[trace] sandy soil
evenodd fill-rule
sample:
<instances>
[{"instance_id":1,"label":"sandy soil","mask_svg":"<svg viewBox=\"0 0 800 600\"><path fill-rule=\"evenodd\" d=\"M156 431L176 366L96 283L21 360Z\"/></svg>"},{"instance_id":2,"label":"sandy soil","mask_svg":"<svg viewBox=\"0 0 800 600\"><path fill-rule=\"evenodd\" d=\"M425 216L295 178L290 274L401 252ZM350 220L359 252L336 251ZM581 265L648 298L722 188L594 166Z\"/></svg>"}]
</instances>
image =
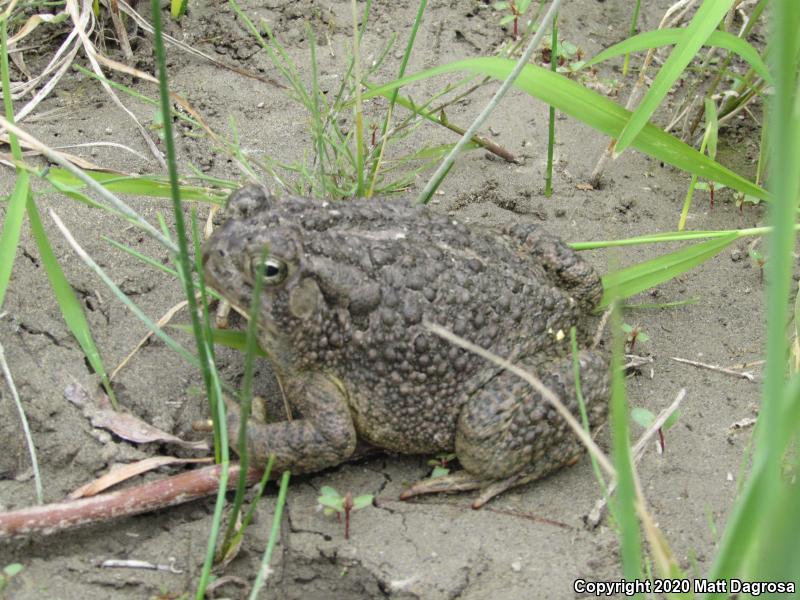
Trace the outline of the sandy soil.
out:
<instances>
[{"instance_id":1,"label":"sandy soil","mask_svg":"<svg viewBox=\"0 0 800 600\"><path fill-rule=\"evenodd\" d=\"M429 473L425 457L378 457L294 480L289 492L282 537L265 598L392 598L459 599L573 598L572 580L620 578L617 538L608 520L592 531L582 521L600 494L586 460L541 482L512 490L481 511L469 510L470 494L403 503L396 500L404 485ZM695 301L678 307L629 311L625 318L651 337L636 349L655 362L628 378L629 403L658 412L684 387L688 392L678 424L668 432L666 454L647 453L639 470L653 512L683 567L701 574L707 569L736 492L747 433L729 435L731 423L752 415L760 394L758 384L673 362L675 356L726 365L759 359L762 345L762 284L743 244L641 298L641 302ZM511 165L476 152L463 157L448 177L435 205L471 222L539 221L569 241L617 238L675 229L688 177L632 151L608 166L601 190L580 189L609 140L573 120L558 119L556 195L543 197L547 107L513 92L485 129L492 139L524 157L524 165ZM62 393L70 381L96 385L81 353L62 321L28 231L23 232L0 329L9 364L27 411L44 473L46 499L53 502L113 464L157 453L96 432ZM45 538L12 541L0 545L0 565L17 560L26 566L9 591L12 598L161 598L191 590L203 559L214 501L208 500ZM198 108L216 129L229 135L234 122L244 151L292 161L308 150L307 115L278 89L170 50L171 87ZM182 298L178 283L113 249L101 236L109 236L166 262L165 252L127 224L53 193L36 196L41 210L54 209L88 251L151 317L158 317ZM146 346L120 374L115 386L124 407L158 426L183 436L206 411L199 375L160 342ZM115 140L147 153L132 124L95 83L74 71L41 109L57 111L28 127L41 140L54 145ZM465 57L490 54L508 35L486 2L433 2L421 31L409 72ZM252 16L267 18L299 64L308 60L303 18L309 17L323 45L319 53L322 86L335 86L346 61L350 27L349 2L248 2L243 4ZM145 326L120 305L69 249L46 218L58 256L82 302L107 365L116 365L145 333ZM232 64L272 77L278 76L224 2L194 2L186 19L169 26L172 34ZM626 36L629 2L578 0L566 3L560 21L561 36L591 54ZM6 388L0 404L0 502L6 510L33 504L33 483L20 428ZM317 489L322 485L376 495L379 505L355 513L351 540L344 541L341 525L316 510ZM702 194L691 211L690 229L750 227L762 223L763 210L747 206L741 214L724 191L712 210ZM377 1L364 42L365 54L375 54L389 33L396 32L404 45L417 3ZM235 179L241 174L207 142L180 129L179 148L182 172L192 163L210 174ZM252 581L267 536L275 492L271 488L240 554L226 572ZM746 121L734 121L721 142L720 159L742 173L753 173L758 139ZM131 172L157 172L157 165L111 147L75 151L105 166ZM666 252L667 247L638 247L619 252L591 252L587 257L601 272ZM172 556L180 573L99 569L99 563L108 558L131 558L166 564ZM491 85L448 111L449 119L466 125L493 92ZM450 133L424 125L400 149L455 140ZM641 29L654 28L669 0L644 3ZM169 205L149 199L131 199L131 205L153 222ZM222 374L234 381L243 369L237 356L223 354ZM138 39L139 68L152 69L150 41ZM126 99L131 109L147 123L155 114L150 106ZM396 49L378 79L393 76L401 49ZM442 84L429 82L414 89L415 99ZM13 177L5 168L0 193L9 193ZM621 79L616 68L606 67L600 78ZM133 82L133 86L154 98L155 87ZM222 592L235 598L242 591L230 585Z\"/></svg>"}]
</instances>

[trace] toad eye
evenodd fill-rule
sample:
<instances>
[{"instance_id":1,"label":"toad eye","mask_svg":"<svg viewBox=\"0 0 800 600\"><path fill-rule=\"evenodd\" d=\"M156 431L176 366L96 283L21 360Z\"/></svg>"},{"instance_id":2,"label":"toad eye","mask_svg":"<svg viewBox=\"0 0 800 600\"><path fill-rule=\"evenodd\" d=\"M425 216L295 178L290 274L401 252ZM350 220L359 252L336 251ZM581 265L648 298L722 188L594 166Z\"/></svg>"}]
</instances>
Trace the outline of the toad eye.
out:
<instances>
[{"instance_id":1,"label":"toad eye","mask_svg":"<svg viewBox=\"0 0 800 600\"><path fill-rule=\"evenodd\" d=\"M263 285L277 285L281 283L285 280L287 273L287 266L285 262L275 257L268 257L264 260L263 273ZM254 277L257 276L257 267L253 273Z\"/></svg>"}]
</instances>

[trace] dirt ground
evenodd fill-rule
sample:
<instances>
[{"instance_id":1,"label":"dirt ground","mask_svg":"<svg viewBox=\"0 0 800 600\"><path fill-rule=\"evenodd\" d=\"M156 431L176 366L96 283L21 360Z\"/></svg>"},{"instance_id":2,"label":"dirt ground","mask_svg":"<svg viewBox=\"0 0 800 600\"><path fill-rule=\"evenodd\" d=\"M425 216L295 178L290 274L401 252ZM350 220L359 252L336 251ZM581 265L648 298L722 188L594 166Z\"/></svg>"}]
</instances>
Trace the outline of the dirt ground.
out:
<instances>
[{"instance_id":1,"label":"dirt ground","mask_svg":"<svg viewBox=\"0 0 800 600\"><path fill-rule=\"evenodd\" d=\"M607 519L591 531L582 520L600 495L587 460L544 480L506 493L480 512L469 509L469 493L404 503L396 499L406 483L428 475L427 457L382 456L295 479L290 487L281 538L264 598L365 598L484 599L574 598L574 579L607 580L621 577L615 526ZM675 362L674 356L727 366L760 359L762 344L762 282L744 243L632 302L657 303L694 300L676 307L628 311L624 319L651 337L635 349L654 361L628 378L629 403L658 412L687 388L679 422L667 434L665 455L649 451L638 468L650 507L682 566L697 576L707 571L736 492L749 433L729 434L732 423L753 415L759 399L759 384ZM675 229L689 177L631 150L607 166L601 190L583 188L608 139L571 119L557 120L555 195L543 196L548 108L513 91L484 130L491 139L525 158L521 166L494 160L481 151L466 154L451 171L433 205L471 223L539 222L568 241L614 239ZM171 450L136 446L93 430L80 411L64 399L64 388L75 380L94 390L95 382L78 347L62 321L29 232L24 229L0 326L0 338L31 424L43 472L46 501L55 501L116 463ZM206 499L166 510L46 537L0 544L0 565L19 561L26 567L9 589L9 598L171 598L193 588L204 557L214 499ZM244 152L289 161L310 152L306 113L280 89L220 68L170 49L171 87L196 107L216 130L232 137L234 124ZM126 223L54 193L36 196L43 215L55 209L82 245L147 314L156 319L181 299L180 284L110 247L105 235L166 262L166 252ZM191 422L207 416L200 375L160 342L144 347L116 379L115 388L124 407L166 431L191 437ZM147 150L130 121L92 80L72 71L40 110L46 116L25 127L45 142L57 146L92 141L124 143L147 156ZM252 17L267 19L299 64L307 64L309 50L303 21L309 17L322 44L318 52L322 87L336 87L347 60L351 25L348 1L247 2L242 5ZM489 55L508 37L487 2L453 0L431 3L408 72L466 57ZM57 256L84 306L106 365L115 366L147 331L78 259L45 216ZM168 27L171 34L229 63L277 79L277 73L224 1L191 1L188 17ZM560 19L560 35L590 55L627 36L630 1L575 0L564 4ZM0 505L12 509L34 504L34 486L19 422L6 386L0 404ZM363 45L368 61L394 31L400 40L375 81L392 79L413 21L416 2L376 0ZM764 210L747 205L741 213L724 190L712 209L702 193L691 210L688 227L699 230L750 227L763 223ZM191 163L210 175L245 181L240 172L205 139L179 128L180 171L187 174ZM354 513L352 539L344 541L341 524L316 510L320 486L376 495L378 505ZM719 160L748 175L753 172L759 137L751 122L739 118L723 131ZM240 554L226 572L253 581L268 532L276 491L271 487ZM104 166L130 172L159 173L159 165L111 146L72 150ZM641 247L586 253L599 271L648 259L673 247ZM490 85L448 111L449 120L466 126L496 89ZM100 562L115 557L173 565L178 572L100 569ZM426 124L400 146L404 150L456 140L450 133ZM643 2L641 30L655 28L670 0ZM157 212L170 213L167 202L131 198L130 205L155 224ZM243 368L238 356L222 353L222 375L237 382ZM135 42L139 68L152 71L151 42L140 36ZM146 123L155 116L151 106L125 97L126 104ZM440 79L412 89L416 99L442 85ZM617 66L603 66L599 79L622 79ZM0 193L7 194L13 184L12 172L4 167ZM243 591L232 584L219 590L222 596L239 597ZM128 81L138 90L155 98L153 85ZM268 392L266 366L260 365L262 392ZM619 98L627 98L628 83L624 83ZM598 439L608 448L607 430Z\"/></svg>"}]
</instances>

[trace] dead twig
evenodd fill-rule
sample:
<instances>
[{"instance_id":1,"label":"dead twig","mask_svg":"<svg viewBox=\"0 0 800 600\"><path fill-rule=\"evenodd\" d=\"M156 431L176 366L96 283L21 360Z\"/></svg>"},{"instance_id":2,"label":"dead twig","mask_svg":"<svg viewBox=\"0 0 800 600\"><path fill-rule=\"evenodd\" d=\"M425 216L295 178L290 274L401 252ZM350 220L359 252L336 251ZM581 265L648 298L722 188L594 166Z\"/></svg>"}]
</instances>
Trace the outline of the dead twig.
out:
<instances>
[{"instance_id":1,"label":"dead twig","mask_svg":"<svg viewBox=\"0 0 800 600\"><path fill-rule=\"evenodd\" d=\"M118 491L81 499L21 509L0 514L0 539L38 534L48 535L76 527L144 513L180 504L217 493L222 466L214 465ZM239 465L235 463L230 465L227 489L234 489L238 483ZM247 481L250 486L260 480L263 470L250 468L247 474Z\"/></svg>"},{"instance_id":2,"label":"dead twig","mask_svg":"<svg viewBox=\"0 0 800 600\"><path fill-rule=\"evenodd\" d=\"M751 382L755 382L756 380L755 376L752 372L746 371L738 371L716 365L709 364L678 357L671 357L671 359L677 362L688 364L696 367L710 370L726 374L745 379Z\"/></svg>"},{"instance_id":3,"label":"dead twig","mask_svg":"<svg viewBox=\"0 0 800 600\"><path fill-rule=\"evenodd\" d=\"M175 567L176 557L169 557L169 564L158 564L140 560L130 559L109 559L100 564L100 568L125 568L150 570L167 571L176 574L182 574L184 571Z\"/></svg>"}]
</instances>

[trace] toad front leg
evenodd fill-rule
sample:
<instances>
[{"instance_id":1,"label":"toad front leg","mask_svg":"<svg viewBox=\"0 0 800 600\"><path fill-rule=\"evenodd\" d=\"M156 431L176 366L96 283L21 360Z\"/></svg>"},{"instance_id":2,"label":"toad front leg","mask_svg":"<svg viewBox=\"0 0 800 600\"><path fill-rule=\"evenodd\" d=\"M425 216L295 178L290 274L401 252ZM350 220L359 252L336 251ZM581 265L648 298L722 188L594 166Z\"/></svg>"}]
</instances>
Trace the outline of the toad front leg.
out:
<instances>
[{"instance_id":1,"label":"toad front leg","mask_svg":"<svg viewBox=\"0 0 800 600\"><path fill-rule=\"evenodd\" d=\"M274 469L278 471L289 470L296 474L316 471L345 462L353 453L356 445L356 433L348 405L346 392L331 379L320 373L304 373L301 377L285 382L285 391L292 405L302 414L302 418L291 421L265 424L251 421L247 426L248 449L252 463L266 464L271 454L275 456ZM234 402L228 402L227 426L230 443L234 448L239 435L240 413L239 407Z\"/></svg>"},{"instance_id":2,"label":"toad front leg","mask_svg":"<svg viewBox=\"0 0 800 600\"><path fill-rule=\"evenodd\" d=\"M480 508L493 497L508 489L540 478L562 467L575 463L583 451L582 445L561 416L536 392L525 382L510 373L503 372L472 397L464 406L459 419L455 444L456 454L464 470L448 476L419 481L402 493L401 500L421 494L481 489L481 494L473 503L473 508ZM584 394L590 425L595 427L606 418L608 393L607 368L604 360L597 353L581 352L580 357L582 390ZM573 414L578 415L571 358L567 357L555 363L550 373L542 377L542 382L559 397Z\"/></svg>"}]
</instances>

